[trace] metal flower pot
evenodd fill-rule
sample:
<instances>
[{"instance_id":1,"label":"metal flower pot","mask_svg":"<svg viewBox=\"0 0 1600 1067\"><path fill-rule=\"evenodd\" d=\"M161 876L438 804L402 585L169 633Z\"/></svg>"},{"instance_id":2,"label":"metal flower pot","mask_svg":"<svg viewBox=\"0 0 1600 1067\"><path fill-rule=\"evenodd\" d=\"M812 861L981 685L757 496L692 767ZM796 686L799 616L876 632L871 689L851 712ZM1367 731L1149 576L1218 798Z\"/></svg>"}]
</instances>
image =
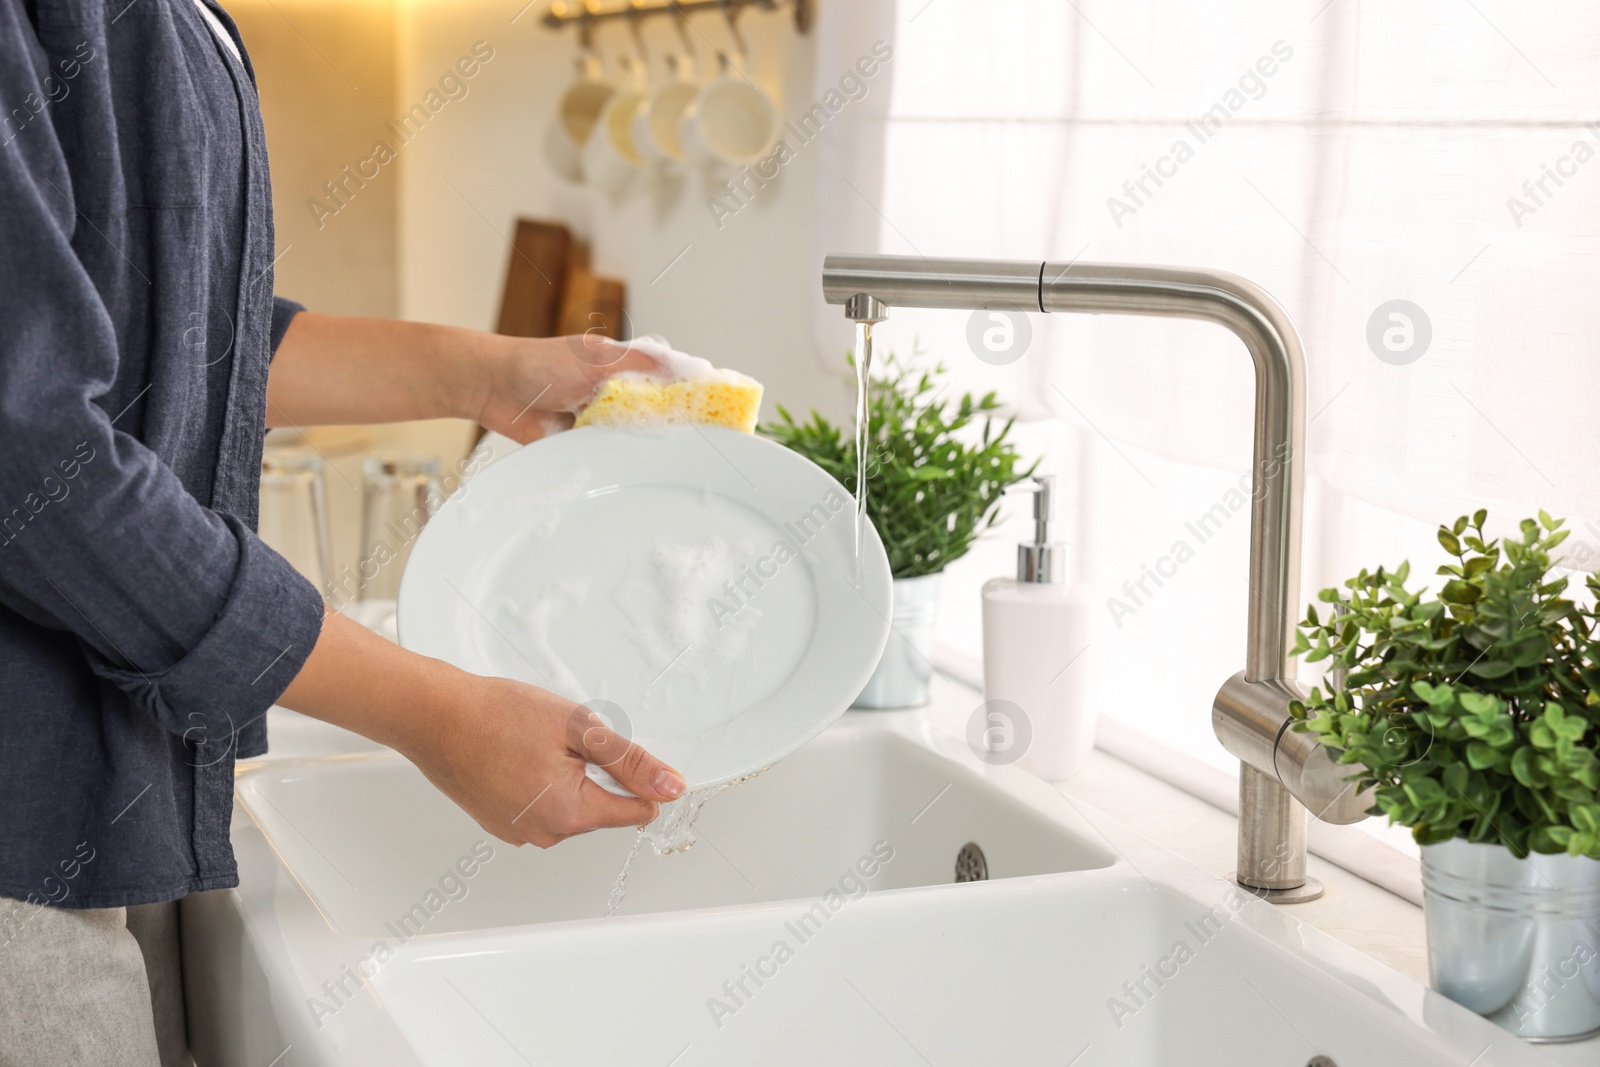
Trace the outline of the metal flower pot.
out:
<instances>
[{"instance_id":1,"label":"metal flower pot","mask_svg":"<svg viewBox=\"0 0 1600 1067\"><path fill-rule=\"evenodd\" d=\"M1600 861L1585 857L1534 854L1519 860L1505 846L1454 840L1422 848L1422 865L1431 983L1435 990L1532 1042L1577 1041L1600 1033Z\"/></svg>"},{"instance_id":2,"label":"metal flower pot","mask_svg":"<svg viewBox=\"0 0 1600 1067\"><path fill-rule=\"evenodd\" d=\"M892 629L879 663L867 684L852 706L856 708L877 709L918 707L928 704L940 573L921 577L893 580L891 613Z\"/></svg>"}]
</instances>

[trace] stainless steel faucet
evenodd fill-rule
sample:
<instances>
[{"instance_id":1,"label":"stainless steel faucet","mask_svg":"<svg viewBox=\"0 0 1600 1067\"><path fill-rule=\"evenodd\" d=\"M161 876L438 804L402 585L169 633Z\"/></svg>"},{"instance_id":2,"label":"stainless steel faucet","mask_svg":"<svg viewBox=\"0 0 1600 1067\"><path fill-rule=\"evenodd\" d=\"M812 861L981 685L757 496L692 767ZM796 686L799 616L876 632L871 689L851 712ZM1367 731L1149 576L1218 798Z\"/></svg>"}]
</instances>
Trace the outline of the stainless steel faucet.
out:
<instances>
[{"instance_id":1,"label":"stainless steel faucet","mask_svg":"<svg viewBox=\"0 0 1600 1067\"><path fill-rule=\"evenodd\" d=\"M1216 270L1115 264L1027 262L831 254L824 262L823 287L826 302L845 305L848 319L881 322L893 306L978 310L1103 313L1189 318L1221 324L1242 340L1256 367L1247 647L1244 670L1224 682L1213 703L1213 727L1224 748L1241 761L1237 881L1242 887L1275 903L1296 903L1319 898L1323 887L1306 874L1306 808L1330 823L1350 823L1364 818L1370 799L1343 779L1358 768L1335 766L1310 735L1289 730L1289 703L1299 696L1290 649L1297 602L1304 459L1304 358L1298 334L1283 308L1263 290L1245 279Z\"/></svg>"}]
</instances>

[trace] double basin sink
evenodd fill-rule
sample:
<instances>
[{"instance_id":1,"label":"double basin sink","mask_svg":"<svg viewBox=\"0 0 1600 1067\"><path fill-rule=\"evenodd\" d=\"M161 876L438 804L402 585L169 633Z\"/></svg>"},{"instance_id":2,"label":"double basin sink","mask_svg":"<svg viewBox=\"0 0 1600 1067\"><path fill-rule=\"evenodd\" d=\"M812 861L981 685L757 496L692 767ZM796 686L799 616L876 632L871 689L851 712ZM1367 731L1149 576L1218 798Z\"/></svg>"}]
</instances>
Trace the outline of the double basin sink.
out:
<instances>
[{"instance_id":1,"label":"double basin sink","mask_svg":"<svg viewBox=\"0 0 1600 1067\"><path fill-rule=\"evenodd\" d=\"M190 897L182 911L191 1040L200 1067L328 1065L709 1064L1230 1064L1358 1067L1548 1063L1541 1052L1336 941L1176 858L1021 771L988 766L916 713L861 713L847 716L796 755L706 805L692 850L662 858L645 847L632 866L619 912L606 918L607 901L635 834L600 831L543 851L493 840L400 757L383 751L255 764L239 771L234 831L242 887Z\"/></svg>"}]
</instances>

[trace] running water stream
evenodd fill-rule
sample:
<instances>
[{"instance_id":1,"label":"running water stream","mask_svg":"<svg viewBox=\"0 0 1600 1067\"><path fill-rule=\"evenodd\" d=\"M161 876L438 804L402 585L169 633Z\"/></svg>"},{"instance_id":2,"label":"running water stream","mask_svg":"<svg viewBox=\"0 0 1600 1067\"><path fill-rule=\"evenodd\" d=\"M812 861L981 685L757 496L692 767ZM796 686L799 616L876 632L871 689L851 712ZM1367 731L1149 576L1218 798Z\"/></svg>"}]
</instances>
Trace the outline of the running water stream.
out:
<instances>
[{"instance_id":1,"label":"running water stream","mask_svg":"<svg viewBox=\"0 0 1600 1067\"><path fill-rule=\"evenodd\" d=\"M858 583L863 541L867 495L867 456L870 438L869 379L872 361L872 323L864 321L856 323L855 365L856 379L855 443L857 455L855 495L855 551Z\"/></svg>"}]
</instances>

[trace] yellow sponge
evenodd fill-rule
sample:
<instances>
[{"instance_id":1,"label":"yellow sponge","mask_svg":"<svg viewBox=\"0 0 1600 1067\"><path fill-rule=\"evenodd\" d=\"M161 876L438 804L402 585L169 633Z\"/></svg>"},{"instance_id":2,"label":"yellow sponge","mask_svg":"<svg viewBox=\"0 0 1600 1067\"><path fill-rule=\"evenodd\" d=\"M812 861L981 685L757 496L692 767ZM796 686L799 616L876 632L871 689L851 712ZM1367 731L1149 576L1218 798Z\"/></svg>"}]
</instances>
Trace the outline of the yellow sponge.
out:
<instances>
[{"instance_id":1,"label":"yellow sponge","mask_svg":"<svg viewBox=\"0 0 1600 1067\"><path fill-rule=\"evenodd\" d=\"M576 417L575 425L651 425L689 422L724 426L753 434L757 424L763 388L759 382L733 371L718 371L712 376L663 383L643 374L627 373L615 375L605 380L589 403Z\"/></svg>"}]
</instances>

